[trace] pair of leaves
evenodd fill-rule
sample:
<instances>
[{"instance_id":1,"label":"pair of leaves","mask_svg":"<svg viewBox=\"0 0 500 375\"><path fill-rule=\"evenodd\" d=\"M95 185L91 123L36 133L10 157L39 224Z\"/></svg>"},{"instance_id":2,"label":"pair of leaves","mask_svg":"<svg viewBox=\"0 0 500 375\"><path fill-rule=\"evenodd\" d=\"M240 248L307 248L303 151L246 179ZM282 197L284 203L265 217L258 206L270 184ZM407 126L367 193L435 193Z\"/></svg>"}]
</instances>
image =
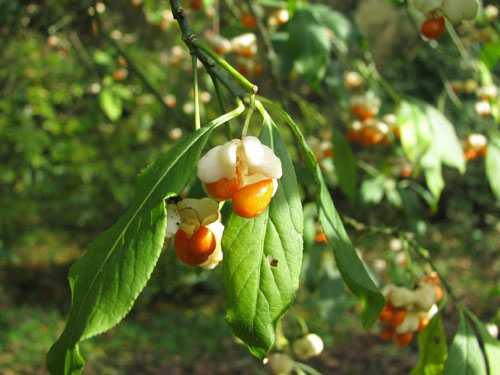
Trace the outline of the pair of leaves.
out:
<instances>
[{"instance_id":1,"label":"pair of leaves","mask_svg":"<svg viewBox=\"0 0 500 375\"><path fill-rule=\"evenodd\" d=\"M159 158L156 162L147 168L137 177L135 198L131 207L122 218L90 245L88 250L82 258L71 267L69 278L72 295L72 307L64 330L47 355L47 366L52 375L77 375L83 371L84 361L79 352L78 342L108 330L120 322L131 309L135 300L146 284L155 266L163 245L167 221L164 199L171 195L180 193L186 186L200 156L201 152L214 128L242 113L244 106L240 107L208 124L192 134Z\"/></svg>"},{"instance_id":2,"label":"pair of leaves","mask_svg":"<svg viewBox=\"0 0 500 375\"><path fill-rule=\"evenodd\" d=\"M415 368L411 371L409 375L482 375L487 373L485 361L483 354L473 327L466 315L460 309L459 313L460 317L456 333L447 354L446 338L441 321L440 315L436 315L425 329L419 335L419 342L420 358ZM467 314L474 324L483 346L490 375L500 375L500 342L491 336L481 321L468 310Z\"/></svg>"},{"instance_id":3,"label":"pair of leaves","mask_svg":"<svg viewBox=\"0 0 500 375\"><path fill-rule=\"evenodd\" d=\"M442 176L442 163L458 169L462 174L465 170L465 161L463 152L453 126L440 111L431 105L415 100L405 100L400 103L397 113L401 134L401 142L409 161L423 169L426 179L427 185L437 202L444 187L444 182Z\"/></svg>"},{"instance_id":4,"label":"pair of leaves","mask_svg":"<svg viewBox=\"0 0 500 375\"><path fill-rule=\"evenodd\" d=\"M332 200L316 158L311 150L298 126L286 112L272 102L262 98L263 102L270 105L280 113L291 128L298 140L304 157L305 166L313 175L317 185L316 202L318 209L318 217L327 238L333 249L335 260L340 273L349 288L363 302L362 323L365 328L372 326L376 321L385 303L385 299L371 278L357 254L347 234Z\"/></svg>"}]
</instances>

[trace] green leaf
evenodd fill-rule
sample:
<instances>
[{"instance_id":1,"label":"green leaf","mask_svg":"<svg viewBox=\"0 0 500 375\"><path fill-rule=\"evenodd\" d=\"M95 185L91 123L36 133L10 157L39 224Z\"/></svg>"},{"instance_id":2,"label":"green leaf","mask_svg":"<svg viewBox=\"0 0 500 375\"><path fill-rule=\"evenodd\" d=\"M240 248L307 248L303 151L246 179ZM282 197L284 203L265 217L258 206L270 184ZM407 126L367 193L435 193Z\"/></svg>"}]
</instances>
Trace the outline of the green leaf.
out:
<instances>
[{"instance_id":1,"label":"green leaf","mask_svg":"<svg viewBox=\"0 0 500 375\"><path fill-rule=\"evenodd\" d=\"M458 169L461 173L465 173L465 160L463 151L453 126L444 115L433 106L426 104L422 104L424 110L432 131L432 146L429 152L436 156L445 164L451 167Z\"/></svg>"},{"instance_id":2,"label":"green leaf","mask_svg":"<svg viewBox=\"0 0 500 375\"><path fill-rule=\"evenodd\" d=\"M489 71L492 71L494 66L500 61L500 39L497 38L496 43L483 43L481 52L479 54L479 59Z\"/></svg>"},{"instance_id":3,"label":"green leaf","mask_svg":"<svg viewBox=\"0 0 500 375\"><path fill-rule=\"evenodd\" d=\"M491 336L484 324L470 311L466 311L467 313L474 323L477 329L477 331L482 342L488 365L489 369L489 375L500 375L500 341Z\"/></svg>"},{"instance_id":4,"label":"green leaf","mask_svg":"<svg viewBox=\"0 0 500 375\"><path fill-rule=\"evenodd\" d=\"M368 274L363 264L359 258L347 234L334 205L327 187L317 160L296 123L293 120L285 111L271 101L260 97L259 100L271 106L279 112L287 122L299 141L304 157L304 163L314 176L318 189L316 195L319 219L327 238L332 246L337 266L344 280L350 289L363 302L362 319L362 323L365 328L368 328L376 322L381 311L385 303L385 299Z\"/></svg>"},{"instance_id":5,"label":"green leaf","mask_svg":"<svg viewBox=\"0 0 500 375\"><path fill-rule=\"evenodd\" d=\"M407 157L415 164L423 168L428 188L432 193L436 202L437 202L444 187L444 181L442 177L442 163L457 169L463 174L465 170L465 160L461 146L453 126L439 110L429 104L415 100L408 100L401 103L398 113L398 119L401 129L401 141Z\"/></svg>"},{"instance_id":6,"label":"green leaf","mask_svg":"<svg viewBox=\"0 0 500 375\"><path fill-rule=\"evenodd\" d=\"M340 273L336 270L332 269L332 267L327 267L321 282L319 289L319 297L318 308L320 315L325 322L331 326L332 326L337 322L345 308L346 304L344 285Z\"/></svg>"},{"instance_id":7,"label":"green leaf","mask_svg":"<svg viewBox=\"0 0 500 375\"><path fill-rule=\"evenodd\" d=\"M292 19L287 24L289 34L288 47L292 54L295 69L307 79L311 82L316 82L322 79L325 73L330 52L330 45L326 27L320 24L312 7L302 4L297 6Z\"/></svg>"},{"instance_id":8,"label":"green leaf","mask_svg":"<svg viewBox=\"0 0 500 375\"><path fill-rule=\"evenodd\" d=\"M84 256L71 267L69 278L72 295L72 306L64 331L47 354L47 366L52 375L78 375L83 371L84 362L79 353L78 342L108 330L120 322L131 309L135 300L146 284L155 266L163 245L166 226L166 214L164 199L170 195L182 192L189 180L199 158L201 152L213 129L229 119L240 114L245 107L241 107L213 121L188 137L159 158L156 162L147 168L137 177L135 197L132 205L122 218L90 245Z\"/></svg>"},{"instance_id":9,"label":"green leaf","mask_svg":"<svg viewBox=\"0 0 500 375\"><path fill-rule=\"evenodd\" d=\"M424 215L424 211L422 205L419 200L417 194L413 190L400 188L398 190L400 194L402 201L403 209L405 213L407 221L411 231L419 236L423 235L426 229L425 222L423 219Z\"/></svg>"},{"instance_id":10,"label":"green leaf","mask_svg":"<svg viewBox=\"0 0 500 375\"><path fill-rule=\"evenodd\" d=\"M490 140L485 158L486 174L491 188L494 194L499 201L500 199L500 136L493 136Z\"/></svg>"},{"instance_id":11,"label":"green leaf","mask_svg":"<svg viewBox=\"0 0 500 375\"><path fill-rule=\"evenodd\" d=\"M355 200L356 194L357 172L357 166L356 159L353 154L351 148L344 135L336 129L332 129L332 137L334 154L333 155L333 160L340 187L349 199L352 204Z\"/></svg>"},{"instance_id":12,"label":"green leaf","mask_svg":"<svg viewBox=\"0 0 500 375\"><path fill-rule=\"evenodd\" d=\"M274 342L276 325L286 312L294 300L299 284L303 248L302 235L303 226L302 207L295 174L285 143L276 127L272 125L272 132L265 126L261 134L262 142L272 148L282 162L283 175L279 181L279 187L268 208L260 215L249 220L232 214L226 225L222 241L224 260L222 269L227 298L226 318L234 333L245 342L251 352L262 361Z\"/></svg>"},{"instance_id":13,"label":"green leaf","mask_svg":"<svg viewBox=\"0 0 500 375\"><path fill-rule=\"evenodd\" d=\"M361 200L364 205L374 205L378 204L382 201L384 194L384 186L386 179L384 175L379 175L374 177L366 179L362 183L360 189Z\"/></svg>"},{"instance_id":14,"label":"green leaf","mask_svg":"<svg viewBox=\"0 0 500 375\"><path fill-rule=\"evenodd\" d=\"M424 114L418 105L410 101L402 101L397 111L398 123L400 128L401 138L400 136L401 143L409 160L414 164L418 164L419 160L427 150L431 143L431 129Z\"/></svg>"},{"instance_id":15,"label":"green leaf","mask_svg":"<svg viewBox=\"0 0 500 375\"><path fill-rule=\"evenodd\" d=\"M440 315L435 315L426 327L419 333L418 338L419 350L420 354L418 364L411 370L410 375L442 375L447 355L447 346L446 339Z\"/></svg>"},{"instance_id":16,"label":"green leaf","mask_svg":"<svg viewBox=\"0 0 500 375\"><path fill-rule=\"evenodd\" d=\"M109 65L113 62L113 58L107 53L101 50L97 50L94 52L93 59L94 57L94 62L101 65Z\"/></svg>"},{"instance_id":17,"label":"green leaf","mask_svg":"<svg viewBox=\"0 0 500 375\"><path fill-rule=\"evenodd\" d=\"M467 319L462 311L460 311L460 318L457 331L451 344L447 360L445 364L444 375L481 375L486 374L486 368L482 352L472 326Z\"/></svg>"},{"instance_id":18,"label":"green leaf","mask_svg":"<svg viewBox=\"0 0 500 375\"><path fill-rule=\"evenodd\" d=\"M121 117L123 108L122 101L121 99L115 92L108 88L105 88L100 91L99 96L99 101L101 108L109 119L112 121L116 121Z\"/></svg>"},{"instance_id":19,"label":"green leaf","mask_svg":"<svg viewBox=\"0 0 500 375\"><path fill-rule=\"evenodd\" d=\"M334 37L331 39L340 53L346 54L348 51L348 42L351 41L353 33L353 26L349 19L341 13L334 10L330 6L319 4L315 4L311 6L319 22L333 31Z\"/></svg>"}]
</instances>

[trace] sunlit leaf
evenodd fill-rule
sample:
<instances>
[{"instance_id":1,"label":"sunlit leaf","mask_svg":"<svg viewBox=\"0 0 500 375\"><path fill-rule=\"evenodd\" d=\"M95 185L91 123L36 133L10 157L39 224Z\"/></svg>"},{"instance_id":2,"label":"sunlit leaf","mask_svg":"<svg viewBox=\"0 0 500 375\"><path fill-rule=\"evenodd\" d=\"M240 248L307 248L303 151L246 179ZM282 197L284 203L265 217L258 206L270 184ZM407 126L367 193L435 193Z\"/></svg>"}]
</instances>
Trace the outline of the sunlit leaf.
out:
<instances>
[{"instance_id":1,"label":"sunlit leaf","mask_svg":"<svg viewBox=\"0 0 500 375\"><path fill-rule=\"evenodd\" d=\"M333 160L340 187L349 199L351 203L355 201L356 194L357 172L357 164L356 159L352 152L351 148L344 135L336 129L332 129L332 138L334 154L333 155Z\"/></svg>"},{"instance_id":2,"label":"sunlit leaf","mask_svg":"<svg viewBox=\"0 0 500 375\"><path fill-rule=\"evenodd\" d=\"M479 375L486 374L486 368L482 352L472 326L462 311L460 311L460 318L457 330L450 347L444 370L444 375Z\"/></svg>"},{"instance_id":3,"label":"sunlit leaf","mask_svg":"<svg viewBox=\"0 0 500 375\"><path fill-rule=\"evenodd\" d=\"M223 268L223 279L227 297L226 319L237 336L242 339L256 357L263 360L274 342L276 325L286 312L295 298L299 283L303 247L302 236L303 224L302 209L296 177L286 146L277 128L273 126L271 132L267 126L263 128L261 135L262 142L272 148L282 162L283 175L279 181L279 187L268 208L260 215L249 220L232 214L226 225L222 241L224 257Z\"/></svg>"},{"instance_id":4,"label":"sunlit leaf","mask_svg":"<svg viewBox=\"0 0 500 375\"><path fill-rule=\"evenodd\" d=\"M471 312L467 311L468 316L471 318L475 325L483 346L486 356L488 364L489 375L500 375L500 341L491 336L484 324Z\"/></svg>"},{"instance_id":5,"label":"sunlit leaf","mask_svg":"<svg viewBox=\"0 0 500 375\"><path fill-rule=\"evenodd\" d=\"M485 159L486 170L486 174L491 188L497 199L500 200L500 136L491 137L488 147Z\"/></svg>"},{"instance_id":6,"label":"sunlit leaf","mask_svg":"<svg viewBox=\"0 0 500 375\"><path fill-rule=\"evenodd\" d=\"M99 101L101 108L107 116L111 121L115 121L119 119L122 114L123 106L121 98L115 92L107 88L105 88L100 91L99 96Z\"/></svg>"},{"instance_id":7,"label":"sunlit leaf","mask_svg":"<svg viewBox=\"0 0 500 375\"><path fill-rule=\"evenodd\" d=\"M130 310L139 294L146 284L155 266L163 245L166 226L166 214L164 199L170 195L181 193L190 179L203 148L212 130L217 126L242 112L243 106L208 124L179 143L142 172L137 178L134 202L128 211L93 243L83 257L71 267L69 278L72 295L72 305L65 329L47 355L47 366L52 375L80 374L85 363L79 353L78 342L108 330L120 322Z\"/></svg>"},{"instance_id":8,"label":"sunlit leaf","mask_svg":"<svg viewBox=\"0 0 500 375\"><path fill-rule=\"evenodd\" d=\"M343 279L350 289L363 303L362 315L361 319L364 327L367 328L371 326L376 322L381 311L385 303L385 299L369 275L357 254L347 234L329 193L317 160L299 128L290 116L286 112L269 100L260 99L265 103L270 105L279 112L290 126L298 140L304 157L304 162L306 166L314 176L318 187L316 195L316 201L318 208L318 217L335 256L336 263Z\"/></svg>"},{"instance_id":9,"label":"sunlit leaf","mask_svg":"<svg viewBox=\"0 0 500 375\"><path fill-rule=\"evenodd\" d=\"M446 338L440 315L436 314L432 319L427 326L418 334L419 354L419 360L417 364L410 373L410 375L442 375L447 355L447 347Z\"/></svg>"}]
</instances>

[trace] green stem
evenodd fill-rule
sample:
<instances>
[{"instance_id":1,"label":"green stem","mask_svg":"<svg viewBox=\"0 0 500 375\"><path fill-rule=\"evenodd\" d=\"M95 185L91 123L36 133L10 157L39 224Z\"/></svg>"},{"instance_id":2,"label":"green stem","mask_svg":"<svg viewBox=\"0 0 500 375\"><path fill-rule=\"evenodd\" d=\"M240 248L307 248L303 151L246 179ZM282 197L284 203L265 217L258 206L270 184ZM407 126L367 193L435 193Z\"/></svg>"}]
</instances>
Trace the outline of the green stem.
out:
<instances>
[{"instance_id":1,"label":"green stem","mask_svg":"<svg viewBox=\"0 0 500 375\"><path fill-rule=\"evenodd\" d=\"M226 109L223 98L219 83L219 81L211 75L210 77L211 77L214 87L216 95L220 110L222 113L226 113ZM226 130L228 139L230 140L234 137L232 137L232 132L230 123L229 120L226 124Z\"/></svg>"},{"instance_id":2,"label":"green stem","mask_svg":"<svg viewBox=\"0 0 500 375\"><path fill-rule=\"evenodd\" d=\"M250 94L256 94L258 91L258 87L249 81L226 61L219 55L209 47L199 40L197 39L192 41L193 46L203 51L207 54L217 63L229 73L233 77L244 87L245 87Z\"/></svg>"},{"instance_id":3,"label":"green stem","mask_svg":"<svg viewBox=\"0 0 500 375\"><path fill-rule=\"evenodd\" d=\"M251 97L250 103L247 114L245 119L244 126L242 132L242 137L246 136L249 126L251 119L255 110L255 95L254 93Z\"/></svg>"},{"instance_id":4,"label":"green stem","mask_svg":"<svg viewBox=\"0 0 500 375\"><path fill-rule=\"evenodd\" d=\"M197 40L197 36L191 28L187 20L187 15L185 10L182 6L180 0L170 0L172 12L182 32L182 38L192 53L195 53L206 69L211 76L221 82L231 93L234 97L242 99L248 95L246 91L235 85L227 75L219 69L215 62L216 60L207 52L201 48L196 47L194 44ZM215 53L207 47L204 47L213 54Z\"/></svg>"},{"instance_id":5,"label":"green stem","mask_svg":"<svg viewBox=\"0 0 500 375\"><path fill-rule=\"evenodd\" d=\"M255 8L254 0L245 0L252 15L256 21L257 28L256 30L260 39L263 43L265 51L265 57L269 66L270 70L271 77L279 93L285 98L285 91L279 79L277 70L276 69L276 60L277 56L275 51L272 45L270 37L267 29L258 13Z\"/></svg>"},{"instance_id":6,"label":"green stem","mask_svg":"<svg viewBox=\"0 0 500 375\"><path fill-rule=\"evenodd\" d=\"M374 76L377 79L380 84L386 91L396 104L398 104L401 100L401 96L396 92L385 78L380 74L376 68L373 70Z\"/></svg>"},{"instance_id":7,"label":"green stem","mask_svg":"<svg viewBox=\"0 0 500 375\"><path fill-rule=\"evenodd\" d=\"M418 255L429 264L434 271L435 271L439 278L442 284L445 288L447 292L447 293L451 298L455 305L460 305L457 298L454 294L450 285L449 284L439 271L438 269L430 258L428 254L428 251L423 248L417 244L415 243L413 246L417 255Z\"/></svg>"},{"instance_id":8,"label":"green stem","mask_svg":"<svg viewBox=\"0 0 500 375\"><path fill-rule=\"evenodd\" d=\"M198 79L197 60L198 60L196 55L192 54L192 59L193 81L194 100L195 106L195 128L196 130L200 129L201 125L200 116L199 94Z\"/></svg>"}]
</instances>

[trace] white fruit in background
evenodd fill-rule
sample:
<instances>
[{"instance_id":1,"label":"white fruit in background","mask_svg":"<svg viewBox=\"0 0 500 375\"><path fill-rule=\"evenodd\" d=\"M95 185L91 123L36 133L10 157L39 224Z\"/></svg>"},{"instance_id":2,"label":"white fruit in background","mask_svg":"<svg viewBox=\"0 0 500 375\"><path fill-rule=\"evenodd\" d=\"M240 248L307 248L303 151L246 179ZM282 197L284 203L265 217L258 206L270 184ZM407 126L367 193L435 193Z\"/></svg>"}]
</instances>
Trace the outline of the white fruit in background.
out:
<instances>
[{"instance_id":1,"label":"white fruit in background","mask_svg":"<svg viewBox=\"0 0 500 375\"><path fill-rule=\"evenodd\" d=\"M293 360L288 354L282 353L274 353L269 356L267 365L268 365L270 370L273 375L282 374L289 374L292 370L294 366Z\"/></svg>"},{"instance_id":2,"label":"white fruit in background","mask_svg":"<svg viewBox=\"0 0 500 375\"><path fill-rule=\"evenodd\" d=\"M312 357L319 355L323 351L324 345L322 339L318 335L314 334L307 334L307 335L297 340L293 344L293 350L296 356L301 360L306 360Z\"/></svg>"},{"instance_id":3,"label":"white fruit in background","mask_svg":"<svg viewBox=\"0 0 500 375\"><path fill-rule=\"evenodd\" d=\"M448 19L453 23L457 23L462 20L472 20L476 17L478 6L476 0L444 0L441 8Z\"/></svg>"}]
</instances>

